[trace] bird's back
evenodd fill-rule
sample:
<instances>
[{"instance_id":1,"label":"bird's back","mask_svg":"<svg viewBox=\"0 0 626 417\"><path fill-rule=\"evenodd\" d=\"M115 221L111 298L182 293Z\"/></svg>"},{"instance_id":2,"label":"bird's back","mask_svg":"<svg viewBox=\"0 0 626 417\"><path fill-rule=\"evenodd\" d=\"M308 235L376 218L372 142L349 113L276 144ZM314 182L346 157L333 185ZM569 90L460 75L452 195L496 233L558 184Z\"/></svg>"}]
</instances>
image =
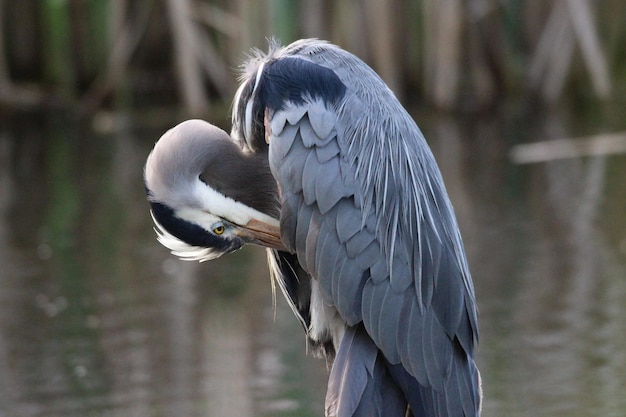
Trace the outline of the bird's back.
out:
<instances>
[{"instance_id":1,"label":"bird's back","mask_svg":"<svg viewBox=\"0 0 626 417\"><path fill-rule=\"evenodd\" d=\"M434 158L416 124L376 73L357 58L335 46L316 40L305 40L257 57L248 67L248 72L234 106L234 135L253 149L269 139L270 166L281 191L281 232L283 242L296 253L299 264L313 277L312 286L318 286L325 302L335 308L348 327L348 336L339 345L338 360L342 368L360 360L363 369L374 369L382 363L387 376L401 388L416 414L421 410L426 415L477 415L479 402L478 373L473 360L474 344L478 334L474 292L456 219ZM350 352L370 352L356 347L369 345L362 337L368 337L382 354L350 356ZM359 398L370 389L377 378L366 378L356 393ZM342 386L336 376L334 367L330 386ZM356 414L358 403L345 408Z\"/></svg>"}]
</instances>

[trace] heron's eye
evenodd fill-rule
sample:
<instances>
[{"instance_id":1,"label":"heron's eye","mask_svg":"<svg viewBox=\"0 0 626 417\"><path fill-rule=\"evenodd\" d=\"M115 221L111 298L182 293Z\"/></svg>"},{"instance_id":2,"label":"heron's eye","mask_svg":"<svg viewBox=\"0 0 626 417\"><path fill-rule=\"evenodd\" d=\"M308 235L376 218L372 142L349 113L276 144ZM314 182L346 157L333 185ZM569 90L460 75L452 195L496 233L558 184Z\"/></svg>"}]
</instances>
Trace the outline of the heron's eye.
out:
<instances>
[{"instance_id":1,"label":"heron's eye","mask_svg":"<svg viewBox=\"0 0 626 417\"><path fill-rule=\"evenodd\" d=\"M219 224L213 227L213 231L216 235L220 235L224 233L225 229L225 226L221 224Z\"/></svg>"}]
</instances>

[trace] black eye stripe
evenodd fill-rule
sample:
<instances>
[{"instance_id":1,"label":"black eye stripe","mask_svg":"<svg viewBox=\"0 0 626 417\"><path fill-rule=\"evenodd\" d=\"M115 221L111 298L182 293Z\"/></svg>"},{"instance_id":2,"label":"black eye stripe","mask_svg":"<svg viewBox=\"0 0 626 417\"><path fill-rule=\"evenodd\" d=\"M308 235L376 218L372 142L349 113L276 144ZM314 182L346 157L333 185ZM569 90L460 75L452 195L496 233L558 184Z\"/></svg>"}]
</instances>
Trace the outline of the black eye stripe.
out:
<instances>
[{"instance_id":1,"label":"black eye stripe","mask_svg":"<svg viewBox=\"0 0 626 417\"><path fill-rule=\"evenodd\" d=\"M163 204L156 202L151 202L151 207L155 218L162 227L175 237L192 246L212 248L222 251L228 251L233 244L227 240L205 230L201 227L185 220L176 217L173 210L169 207Z\"/></svg>"}]
</instances>

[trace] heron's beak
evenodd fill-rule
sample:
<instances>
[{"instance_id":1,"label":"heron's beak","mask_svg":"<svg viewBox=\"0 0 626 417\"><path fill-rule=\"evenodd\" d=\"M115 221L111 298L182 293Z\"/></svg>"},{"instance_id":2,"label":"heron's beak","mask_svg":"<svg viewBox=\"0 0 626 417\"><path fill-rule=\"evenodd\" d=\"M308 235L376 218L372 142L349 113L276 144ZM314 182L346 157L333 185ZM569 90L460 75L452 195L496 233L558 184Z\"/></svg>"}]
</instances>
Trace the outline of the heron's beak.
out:
<instances>
[{"instance_id":1,"label":"heron's beak","mask_svg":"<svg viewBox=\"0 0 626 417\"><path fill-rule=\"evenodd\" d=\"M280 237L280 230L279 226L274 225L253 219L244 226L240 226L237 231L237 235L250 243L283 251L289 251L283 244Z\"/></svg>"}]
</instances>

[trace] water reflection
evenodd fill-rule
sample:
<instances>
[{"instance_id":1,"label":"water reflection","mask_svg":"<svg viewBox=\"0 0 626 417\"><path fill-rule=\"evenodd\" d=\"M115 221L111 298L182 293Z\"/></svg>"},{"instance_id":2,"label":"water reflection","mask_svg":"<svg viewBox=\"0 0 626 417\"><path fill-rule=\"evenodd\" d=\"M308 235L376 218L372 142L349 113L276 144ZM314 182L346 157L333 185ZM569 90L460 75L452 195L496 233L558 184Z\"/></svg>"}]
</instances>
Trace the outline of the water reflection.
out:
<instances>
[{"instance_id":1,"label":"water reflection","mask_svg":"<svg viewBox=\"0 0 626 417\"><path fill-rule=\"evenodd\" d=\"M164 129L125 130L112 134L96 134L87 126L57 118L29 117L0 129L0 416L322 416L326 373L323 362L307 357L301 329L280 298L274 310L262 251L251 248L218 261L202 264L179 262L155 242L141 184L141 169L151 145ZM503 119L466 122L438 116L421 121L442 169L462 227L480 307L481 337L479 360L485 383L484 416L555 416L622 415L626 405L626 263L626 156L613 156L561 161L522 167L510 165L506 154L511 141L567 136L567 126L552 117L542 124Z\"/></svg>"},{"instance_id":2,"label":"water reflection","mask_svg":"<svg viewBox=\"0 0 626 417\"><path fill-rule=\"evenodd\" d=\"M495 129L488 124L476 127L473 135L468 137L449 127L447 120L439 120L431 128L437 140L434 147L450 189L464 234L477 291L480 310L482 337L479 359L484 378L486 397L484 415L549 416L623 415L626 404L626 357L626 255L623 244L626 240L626 217L625 190L626 159L623 155L559 161L526 167L515 167L508 163L505 149L493 133L508 131L506 125ZM568 136L567 128L556 117L547 119L544 125L529 126L525 132L538 138Z\"/></svg>"},{"instance_id":3,"label":"water reflection","mask_svg":"<svg viewBox=\"0 0 626 417\"><path fill-rule=\"evenodd\" d=\"M148 151L161 132L125 132L103 136L75 123L41 119L19 124L1 133L0 234L2 270L0 274L0 415L21 416L117 415L122 416L183 416L319 415L324 394L323 369L316 371L318 362L305 356L299 326L278 304L275 323L263 251L246 250L223 261L201 264L178 262L155 242L142 190L141 171ZM294 378L286 361L298 361L301 369L311 368L310 378Z\"/></svg>"}]
</instances>

